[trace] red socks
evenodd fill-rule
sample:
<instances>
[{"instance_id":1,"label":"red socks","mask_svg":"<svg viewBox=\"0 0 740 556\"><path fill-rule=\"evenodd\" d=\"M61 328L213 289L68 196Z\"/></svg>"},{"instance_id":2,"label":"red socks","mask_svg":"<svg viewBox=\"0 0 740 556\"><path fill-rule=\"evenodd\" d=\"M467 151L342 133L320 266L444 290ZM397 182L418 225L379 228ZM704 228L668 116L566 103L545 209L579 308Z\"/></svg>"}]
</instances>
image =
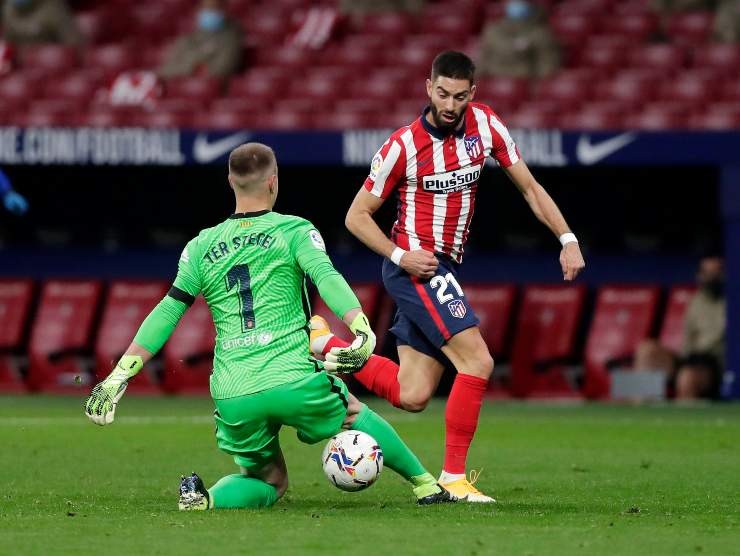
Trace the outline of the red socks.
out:
<instances>
[{"instance_id":1,"label":"red socks","mask_svg":"<svg viewBox=\"0 0 740 556\"><path fill-rule=\"evenodd\" d=\"M444 471L451 474L465 474L467 453L476 430L483 396L488 386L488 380L458 372L451 390L446 407L446 429Z\"/></svg>"},{"instance_id":2,"label":"red socks","mask_svg":"<svg viewBox=\"0 0 740 556\"><path fill-rule=\"evenodd\" d=\"M385 399L397 408L401 408L400 397L400 385L398 381L398 376L399 366L391 360L377 355L373 355L361 370L351 375L357 379L360 383L375 394ZM334 335L327 343L323 351L324 354L328 353L333 347L346 347L350 344Z\"/></svg>"}]
</instances>

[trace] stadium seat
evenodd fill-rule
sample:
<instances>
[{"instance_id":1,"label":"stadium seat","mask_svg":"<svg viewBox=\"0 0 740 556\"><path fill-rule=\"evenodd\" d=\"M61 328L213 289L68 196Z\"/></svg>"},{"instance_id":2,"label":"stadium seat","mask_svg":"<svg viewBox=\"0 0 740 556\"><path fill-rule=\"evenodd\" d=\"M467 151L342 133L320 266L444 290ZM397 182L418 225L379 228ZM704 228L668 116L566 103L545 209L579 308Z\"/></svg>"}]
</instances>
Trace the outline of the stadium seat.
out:
<instances>
[{"instance_id":1,"label":"stadium seat","mask_svg":"<svg viewBox=\"0 0 740 556\"><path fill-rule=\"evenodd\" d=\"M716 85L717 81L712 79L705 79L698 76L683 73L660 87L660 98L670 101L689 103L699 106L705 106L711 104L717 94Z\"/></svg>"},{"instance_id":2,"label":"stadium seat","mask_svg":"<svg viewBox=\"0 0 740 556\"><path fill-rule=\"evenodd\" d=\"M479 21L474 18L473 14L465 13L463 10L451 11L448 6L439 6L443 9L435 11L431 5L430 8L425 9L421 17L420 26L420 32L429 34L433 33L443 37L448 41L445 48L452 46L460 40L464 39L475 32L479 29Z\"/></svg>"},{"instance_id":3,"label":"stadium seat","mask_svg":"<svg viewBox=\"0 0 740 556\"><path fill-rule=\"evenodd\" d=\"M401 67L406 67L410 75L424 75L428 74L430 65L438 52L434 47L419 46L415 47L402 48L398 50L392 49L386 49L383 53L383 59L386 65L391 66L395 65Z\"/></svg>"},{"instance_id":4,"label":"stadium seat","mask_svg":"<svg viewBox=\"0 0 740 556\"><path fill-rule=\"evenodd\" d=\"M271 102L281 91L284 91L290 81L290 77L283 68L272 71L268 71L254 70L240 76L231 79L229 83L227 93L229 97L237 98L245 102L260 103L267 101Z\"/></svg>"},{"instance_id":5,"label":"stadium seat","mask_svg":"<svg viewBox=\"0 0 740 556\"><path fill-rule=\"evenodd\" d=\"M740 104L736 103L714 103L706 108L706 110L692 115L689 119L689 127L692 129L709 130L729 130L740 129Z\"/></svg>"},{"instance_id":6,"label":"stadium seat","mask_svg":"<svg viewBox=\"0 0 740 556\"><path fill-rule=\"evenodd\" d=\"M322 54L320 58L322 65L343 66L349 68L367 68L371 67L378 62L378 58L382 49L361 44L355 45L347 45L341 44L332 47L328 47Z\"/></svg>"},{"instance_id":7,"label":"stadium seat","mask_svg":"<svg viewBox=\"0 0 740 556\"><path fill-rule=\"evenodd\" d=\"M371 79L366 81L364 80L355 81L350 84L349 93L354 98L360 98L380 101L391 102L404 96L404 92L408 87L408 83L401 80L387 79L383 80L377 79Z\"/></svg>"},{"instance_id":8,"label":"stadium seat","mask_svg":"<svg viewBox=\"0 0 740 556\"><path fill-rule=\"evenodd\" d=\"M578 392L563 372L565 366L575 354L577 333L581 318L586 289L582 286L558 286L529 286L524 289L521 306L518 312L511 356L511 384L512 394L518 397L535 396L576 396Z\"/></svg>"},{"instance_id":9,"label":"stadium seat","mask_svg":"<svg viewBox=\"0 0 740 556\"><path fill-rule=\"evenodd\" d=\"M657 84L654 77L636 78L623 77L618 74L615 78L600 81L596 86L594 97L607 102L618 102L633 107L637 107L655 98L656 94Z\"/></svg>"},{"instance_id":10,"label":"stadium seat","mask_svg":"<svg viewBox=\"0 0 740 556\"><path fill-rule=\"evenodd\" d=\"M371 128L374 127L375 122L373 113L369 111L338 111L334 112L328 112L318 115L315 119L316 127L324 129L335 129L339 130L346 129Z\"/></svg>"},{"instance_id":11,"label":"stadium seat","mask_svg":"<svg viewBox=\"0 0 740 556\"><path fill-rule=\"evenodd\" d=\"M265 130L293 130L312 129L314 120L311 114L301 111L274 110L273 113L265 113L257 115L255 119L255 128Z\"/></svg>"},{"instance_id":12,"label":"stadium seat","mask_svg":"<svg viewBox=\"0 0 740 556\"><path fill-rule=\"evenodd\" d=\"M315 56L313 52L307 50L289 46L277 47L279 48L269 47L265 47L258 50L256 54L256 61L257 65L262 66L273 67L277 66L287 68L305 68L310 66Z\"/></svg>"},{"instance_id":13,"label":"stadium seat","mask_svg":"<svg viewBox=\"0 0 740 556\"><path fill-rule=\"evenodd\" d=\"M655 13L648 12L624 14L619 17L608 17L604 18L604 25L603 29L605 32L620 35L629 38L635 44L642 42L649 38L652 34L656 32L658 25L658 19Z\"/></svg>"},{"instance_id":14,"label":"stadium seat","mask_svg":"<svg viewBox=\"0 0 740 556\"><path fill-rule=\"evenodd\" d=\"M99 73L90 70L76 73L67 76L52 80L46 82L43 93L47 99L67 100L84 105L88 105L98 91L102 83L101 77Z\"/></svg>"},{"instance_id":15,"label":"stadium seat","mask_svg":"<svg viewBox=\"0 0 740 556\"><path fill-rule=\"evenodd\" d=\"M516 287L512 284L467 284L465 288L465 295L480 320L480 326L481 334L495 360L496 359L508 356L510 347L509 336L509 331L511 323L516 295Z\"/></svg>"},{"instance_id":16,"label":"stadium seat","mask_svg":"<svg viewBox=\"0 0 740 556\"><path fill-rule=\"evenodd\" d=\"M575 13L587 15L592 17L604 14L610 11L613 0L564 0L553 5L553 12L556 14L562 13L566 14L571 13Z\"/></svg>"},{"instance_id":17,"label":"stadium seat","mask_svg":"<svg viewBox=\"0 0 740 556\"><path fill-rule=\"evenodd\" d=\"M597 27L596 23L593 18L581 13L569 12L554 13L549 20L551 30L559 39L567 45L573 45L582 44L590 35L594 33Z\"/></svg>"},{"instance_id":18,"label":"stadium seat","mask_svg":"<svg viewBox=\"0 0 740 556\"><path fill-rule=\"evenodd\" d=\"M568 72L563 72L553 77L541 80L536 89L535 99L539 101L548 101L558 103L568 108L578 105L590 97L591 88L593 85L593 75L587 71L583 72L579 71L572 71Z\"/></svg>"},{"instance_id":19,"label":"stadium seat","mask_svg":"<svg viewBox=\"0 0 740 556\"><path fill-rule=\"evenodd\" d=\"M529 94L529 84L527 79L506 77L490 77L477 80L476 86L477 86L476 98L491 104L496 111L498 103L506 103L510 108L517 106L528 98Z\"/></svg>"},{"instance_id":20,"label":"stadium seat","mask_svg":"<svg viewBox=\"0 0 740 556\"><path fill-rule=\"evenodd\" d=\"M598 290L593 318L588 335L584 353L585 376L584 391L587 397L594 399L608 398L610 390L609 370L614 367L629 365L638 343L649 336L654 324L659 296L658 287L642 286L606 286Z\"/></svg>"},{"instance_id":21,"label":"stadium seat","mask_svg":"<svg viewBox=\"0 0 740 556\"><path fill-rule=\"evenodd\" d=\"M81 357L90 354L94 325L103 285L96 281L52 280L44 284L41 291L39 305L33 324L29 344L29 363L28 384L31 389L37 391L73 392L80 393L79 381L89 386L92 378L88 371L89 367Z\"/></svg>"},{"instance_id":22,"label":"stadium seat","mask_svg":"<svg viewBox=\"0 0 740 556\"><path fill-rule=\"evenodd\" d=\"M720 96L723 101L730 102L740 102L740 80L736 79L732 79L727 81L721 86L720 91Z\"/></svg>"},{"instance_id":23,"label":"stadium seat","mask_svg":"<svg viewBox=\"0 0 740 556\"><path fill-rule=\"evenodd\" d=\"M98 381L104 379L128 347L142 322L167 292L169 285L165 282L143 282L115 281L109 285L95 344L96 375ZM135 378L129 381L128 392L144 392L153 393L159 390L158 382L151 370L151 365L147 365Z\"/></svg>"},{"instance_id":24,"label":"stadium seat","mask_svg":"<svg viewBox=\"0 0 740 556\"><path fill-rule=\"evenodd\" d=\"M125 126L129 124L129 111L101 105L97 105L88 111L85 115L81 116L81 124L84 126L100 128L119 127Z\"/></svg>"},{"instance_id":25,"label":"stadium seat","mask_svg":"<svg viewBox=\"0 0 740 556\"><path fill-rule=\"evenodd\" d=\"M740 45L736 44L729 44L715 43L702 45L697 47L694 53L693 62L693 66L699 68L715 68L726 74L737 76L740 71Z\"/></svg>"},{"instance_id":26,"label":"stadium seat","mask_svg":"<svg viewBox=\"0 0 740 556\"><path fill-rule=\"evenodd\" d=\"M622 112L615 104L607 103L603 105L594 104L563 114L559 117L560 127L564 129L585 130L609 130L618 129L623 126Z\"/></svg>"},{"instance_id":27,"label":"stadium seat","mask_svg":"<svg viewBox=\"0 0 740 556\"><path fill-rule=\"evenodd\" d=\"M20 355L24 342L32 304L33 284L30 280L6 280L0 280L0 392L4 393L26 391L26 386L21 371Z\"/></svg>"},{"instance_id":28,"label":"stadium seat","mask_svg":"<svg viewBox=\"0 0 740 556\"><path fill-rule=\"evenodd\" d=\"M44 80L42 74L32 71L24 71L11 74L0 79L0 104L6 107L21 108L25 106L37 93Z\"/></svg>"},{"instance_id":29,"label":"stadium seat","mask_svg":"<svg viewBox=\"0 0 740 556\"><path fill-rule=\"evenodd\" d=\"M108 9L104 8L90 11L86 11L75 14L75 18L77 26L89 45L96 44L108 40L116 39L116 28L111 24L111 18ZM116 14L116 17L121 17L121 14Z\"/></svg>"},{"instance_id":30,"label":"stadium seat","mask_svg":"<svg viewBox=\"0 0 740 556\"><path fill-rule=\"evenodd\" d=\"M209 308L202 296L198 296L192 306L184 315L170 338L164 347L164 372L162 386L165 391L173 393L205 394L209 392L209 380L212 369L213 351L215 344L215 329Z\"/></svg>"},{"instance_id":31,"label":"stadium seat","mask_svg":"<svg viewBox=\"0 0 740 556\"><path fill-rule=\"evenodd\" d=\"M706 42L712 30L715 14L708 11L700 11L696 12L681 12L671 15L666 27L668 37L672 43L690 46L695 46L700 45Z\"/></svg>"},{"instance_id":32,"label":"stadium seat","mask_svg":"<svg viewBox=\"0 0 740 556\"><path fill-rule=\"evenodd\" d=\"M399 12L384 12L365 15L362 20L359 30L363 33L374 34L382 36L406 36L411 34L415 29L415 19L411 15Z\"/></svg>"},{"instance_id":33,"label":"stadium seat","mask_svg":"<svg viewBox=\"0 0 740 556\"><path fill-rule=\"evenodd\" d=\"M517 110L507 115L506 120L507 124L512 128L527 129L543 129L556 127L558 109L556 105L536 102L523 105Z\"/></svg>"},{"instance_id":34,"label":"stadium seat","mask_svg":"<svg viewBox=\"0 0 740 556\"><path fill-rule=\"evenodd\" d=\"M625 125L631 129L652 130L680 129L688 126L689 111L686 105L668 102L657 102L646 105L640 112L627 116L625 120Z\"/></svg>"},{"instance_id":35,"label":"stadium seat","mask_svg":"<svg viewBox=\"0 0 740 556\"><path fill-rule=\"evenodd\" d=\"M39 45L30 45L24 48L20 54L21 66L25 69L34 69L42 71L48 75L62 75L76 68L78 64L78 54L75 47L51 44L41 44Z\"/></svg>"},{"instance_id":36,"label":"stadium seat","mask_svg":"<svg viewBox=\"0 0 740 556\"><path fill-rule=\"evenodd\" d=\"M175 33L176 29L177 18L173 16L173 10L166 3L160 2L147 2L138 4L127 11L132 21L130 29L134 30L136 36L146 41L159 43L171 39Z\"/></svg>"},{"instance_id":37,"label":"stadium seat","mask_svg":"<svg viewBox=\"0 0 740 556\"><path fill-rule=\"evenodd\" d=\"M76 102L71 100L50 100L36 100L32 102L26 114L21 115L21 121L25 122L25 126L40 127L60 126L71 125L76 121L78 113L78 106Z\"/></svg>"},{"instance_id":38,"label":"stadium seat","mask_svg":"<svg viewBox=\"0 0 740 556\"><path fill-rule=\"evenodd\" d=\"M300 98L311 99L320 104L326 103L333 104L335 100L343 97L348 84L346 79L337 74L320 72L316 74L312 72L303 79L294 80L291 84L287 95L296 98Z\"/></svg>"},{"instance_id":39,"label":"stadium seat","mask_svg":"<svg viewBox=\"0 0 740 556\"><path fill-rule=\"evenodd\" d=\"M97 69L104 72L108 78L112 78L125 71L130 71L137 67L140 63L136 58L134 51L129 45L121 44L107 44L98 46L92 45L85 50L84 59L84 66Z\"/></svg>"},{"instance_id":40,"label":"stadium seat","mask_svg":"<svg viewBox=\"0 0 740 556\"><path fill-rule=\"evenodd\" d=\"M654 45L639 46L633 49L628 55L630 67L649 69L660 72L671 73L678 71L683 67L686 60L686 53L682 48L676 45L664 44L652 44Z\"/></svg>"},{"instance_id":41,"label":"stadium seat","mask_svg":"<svg viewBox=\"0 0 740 556\"><path fill-rule=\"evenodd\" d=\"M267 6L260 6L260 9L253 9L244 14L240 21L247 37L258 45L261 44L271 44L280 45L285 43L285 39L289 35L291 28L291 23L290 16L281 8L273 9Z\"/></svg>"},{"instance_id":42,"label":"stadium seat","mask_svg":"<svg viewBox=\"0 0 740 556\"><path fill-rule=\"evenodd\" d=\"M192 127L197 112L186 110L173 109L169 110L162 108L158 106L155 111L143 110L134 114L131 119L138 125L150 128L175 129Z\"/></svg>"},{"instance_id":43,"label":"stadium seat","mask_svg":"<svg viewBox=\"0 0 740 556\"><path fill-rule=\"evenodd\" d=\"M684 337L684 322L685 314L691 299L697 290L694 286L674 286L669 293L659 337L659 343L677 355L682 353Z\"/></svg>"},{"instance_id":44,"label":"stadium seat","mask_svg":"<svg viewBox=\"0 0 740 556\"><path fill-rule=\"evenodd\" d=\"M593 46L583 50L578 62L580 66L599 69L609 73L622 65L627 55L627 51L622 46L614 45L606 45L602 46Z\"/></svg>"},{"instance_id":45,"label":"stadium seat","mask_svg":"<svg viewBox=\"0 0 740 556\"><path fill-rule=\"evenodd\" d=\"M202 77L192 77L185 77L175 78L167 81L165 88L167 97L177 99L188 99L207 104L220 94L221 82L218 78Z\"/></svg>"},{"instance_id":46,"label":"stadium seat","mask_svg":"<svg viewBox=\"0 0 740 556\"><path fill-rule=\"evenodd\" d=\"M252 109L243 108L212 107L207 110L199 112L194 116L193 123L195 128L200 129L216 129L220 130L235 129L248 129L256 127L257 114L258 112ZM242 106L246 103L241 102Z\"/></svg>"}]
</instances>

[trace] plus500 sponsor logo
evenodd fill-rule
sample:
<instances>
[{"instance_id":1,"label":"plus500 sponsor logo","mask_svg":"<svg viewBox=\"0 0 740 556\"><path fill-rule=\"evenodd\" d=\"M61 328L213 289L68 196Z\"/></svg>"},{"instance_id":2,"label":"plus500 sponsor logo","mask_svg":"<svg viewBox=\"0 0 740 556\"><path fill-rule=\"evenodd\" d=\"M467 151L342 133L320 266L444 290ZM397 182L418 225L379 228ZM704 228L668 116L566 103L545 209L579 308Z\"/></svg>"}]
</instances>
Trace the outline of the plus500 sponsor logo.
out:
<instances>
[{"instance_id":1,"label":"plus500 sponsor logo","mask_svg":"<svg viewBox=\"0 0 740 556\"><path fill-rule=\"evenodd\" d=\"M482 165L476 165L470 167L445 173L432 175L423 177L423 186L424 190L436 193L450 193L464 190L472 186L479 179L481 172Z\"/></svg>"}]
</instances>

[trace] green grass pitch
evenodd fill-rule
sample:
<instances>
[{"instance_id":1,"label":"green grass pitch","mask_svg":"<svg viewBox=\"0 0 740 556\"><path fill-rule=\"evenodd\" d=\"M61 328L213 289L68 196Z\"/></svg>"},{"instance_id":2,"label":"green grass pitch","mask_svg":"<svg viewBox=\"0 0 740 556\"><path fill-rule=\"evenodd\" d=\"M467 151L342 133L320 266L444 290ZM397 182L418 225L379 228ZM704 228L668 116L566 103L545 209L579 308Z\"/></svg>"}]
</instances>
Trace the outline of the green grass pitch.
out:
<instances>
[{"instance_id":1,"label":"green grass pitch","mask_svg":"<svg viewBox=\"0 0 740 556\"><path fill-rule=\"evenodd\" d=\"M387 468L377 484L363 493L343 493L330 486L321 472L320 446L302 446L289 429L281 437L291 476L289 493L270 510L178 513L176 503L179 474L197 470L209 484L236 469L229 457L215 449L210 399L124 397L114 426L96 427L82 415L82 398L5 396L0 398L0 554L210 555L269 554L569 555L618 554L740 554L740 406L671 407L567 406L487 402L468 463L483 468L479 486L500 501L494 506L463 505L417 508L407 486ZM443 404L437 401L421 414L405 414L377 401L373 406L391 421L434 474L440 471L443 443Z\"/></svg>"}]
</instances>

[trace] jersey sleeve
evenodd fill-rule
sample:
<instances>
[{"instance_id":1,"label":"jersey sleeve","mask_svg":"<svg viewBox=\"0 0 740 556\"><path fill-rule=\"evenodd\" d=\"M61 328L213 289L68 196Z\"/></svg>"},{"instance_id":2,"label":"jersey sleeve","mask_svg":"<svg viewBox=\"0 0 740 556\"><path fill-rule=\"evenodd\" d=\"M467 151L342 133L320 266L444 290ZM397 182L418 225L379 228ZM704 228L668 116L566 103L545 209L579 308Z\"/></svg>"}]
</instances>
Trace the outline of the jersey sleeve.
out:
<instances>
[{"instance_id":1,"label":"jersey sleeve","mask_svg":"<svg viewBox=\"0 0 740 556\"><path fill-rule=\"evenodd\" d=\"M304 220L295 230L291 239L291 250L299 266L311 279L316 286L321 297L338 318L342 319L347 312L361 306L358 299L343 277L334 267L326 252L324 242L319 231L308 222Z\"/></svg>"},{"instance_id":2,"label":"jersey sleeve","mask_svg":"<svg viewBox=\"0 0 740 556\"><path fill-rule=\"evenodd\" d=\"M371 165L370 172L364 183L365 190L378 197L386 200L405 176L406 168L406 154L404 146L398 138L391 136L387 142L380 148L372 160Z\"/></svg>"},{"instance_id":3,"label":"jersey sleeve","mask_svg":"<svg viewBox=\"0 0 740 556\"><path fill-rule=\"evenodd\" d=\"M193 300L200 292L202 288L200 272L198 266L200 259L198 247L198 238L196 237L187 244L183 250L179 259L177 275L169 295L179 300L184 302L188 305L192 304ZM178 296L185 298L183 299L178 299Z\"/></svg>"},{"instance_id":4,"label":"jersey sleeve","mask_svg":"<svg viewBox=\"0 0 740 556\"><path fill-rule=\"evenodd\" d=\"M491 155L501 167L507 168L513 165L519 161L521 157L517 147L506 126L494 112L489 111L487 115L492 139L492 144Z\"/></svg>"}]
</instances>

